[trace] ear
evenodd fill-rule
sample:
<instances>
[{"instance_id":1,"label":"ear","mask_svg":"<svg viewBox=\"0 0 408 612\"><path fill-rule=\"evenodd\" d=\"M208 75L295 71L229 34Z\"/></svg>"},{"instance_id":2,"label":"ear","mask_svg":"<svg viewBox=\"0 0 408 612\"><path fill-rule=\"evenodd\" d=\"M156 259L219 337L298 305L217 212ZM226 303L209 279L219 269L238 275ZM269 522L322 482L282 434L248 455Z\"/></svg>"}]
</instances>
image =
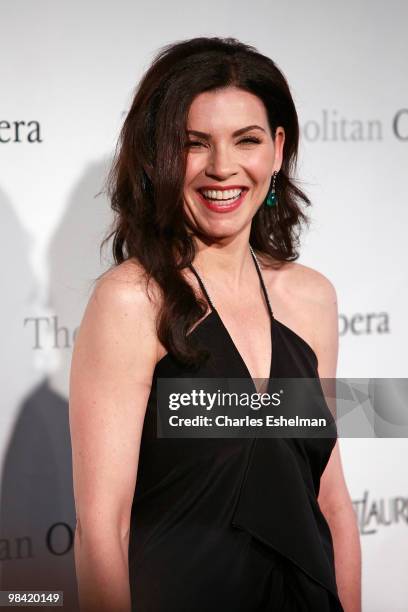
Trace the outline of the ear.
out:
<instances>
[{"instance_id":1,"label":"ear","mask_svg":"<svg viewBox=\"0 0 408 612\"><path fill-rule=\"evenodd\" d=\"M275 133L274 145L275 149L274 167L273 170L275 171L279 171L282 165L283 161L283 151L285 139L285 132L283 127L280 126L276 128Z\"/></svg>"}]
</instances>

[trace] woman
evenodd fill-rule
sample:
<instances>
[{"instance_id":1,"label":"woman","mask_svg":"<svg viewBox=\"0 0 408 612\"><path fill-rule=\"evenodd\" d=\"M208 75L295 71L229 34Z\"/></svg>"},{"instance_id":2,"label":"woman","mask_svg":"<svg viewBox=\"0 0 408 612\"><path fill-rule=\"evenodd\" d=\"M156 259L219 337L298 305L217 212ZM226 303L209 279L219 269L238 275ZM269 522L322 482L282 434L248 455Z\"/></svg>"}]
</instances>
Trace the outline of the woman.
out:
<instances>
[{"instance_id":1,"label":"woman","mask_svg":"<svg viewBox=\"0 0 408 612\"><path fill-rule=\"evenodd\" d=\"M70 409L76 512L75 559L82 610L155 612L297 610L358 612L360 608L360 548L355 517L342 472L337 440L328 439L168 439L156 437L156 383L162 377L249 377L258 382L273 377L335 377L338 338L335 290L329 280L317 271L294 262L300 223L309 220L299 205L311 203L290 177L297 157L299 132L297 115L286 80L272 60L234 39L196 38L164 47L141 81L121 132L120 149L109 177L109 193L116 216L113 249L116 265L99 278L88 304L75 343L71 372Z\"/></svg>"}]
</instances>

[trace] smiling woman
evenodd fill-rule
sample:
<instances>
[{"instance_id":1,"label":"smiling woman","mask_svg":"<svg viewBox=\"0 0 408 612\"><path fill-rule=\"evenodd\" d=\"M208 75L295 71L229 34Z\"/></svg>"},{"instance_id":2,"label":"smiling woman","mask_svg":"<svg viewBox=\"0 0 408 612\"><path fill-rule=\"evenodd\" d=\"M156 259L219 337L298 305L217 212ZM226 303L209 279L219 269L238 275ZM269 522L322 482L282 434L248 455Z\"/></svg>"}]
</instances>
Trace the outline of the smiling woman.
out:
<instances>
[{"instance_id":1,"label":"smiling woman","mask_svg":"<svg viewBox=\"0 0 408 612\"><path fill-rule=\"evenodd\" d=\"M256 95L231 85L222 89L212 90L197 95L190 106L187 122L187 132L190 138L186 144L189 149L186 166L184 196L189 219L193 219L213 237L232 225L249 225L264 199L270 187L271 175L277 172L282 163L282 153L285 136L284 129L278 126L272 136L265 107L262 101ZM200 214L202 208L196 205L197 195L206 208L215 213L236 213L226 216L208 215L205 210ZM210 133L199 131L196 126L210 126ZM214 179L226 175L230 178L226 182ZM241 176L242 183L234 183L235 176ZM251 119L258 121L249 125L244 124ZM233 130L235 125L244 125L241 129ZM192 134L201 140L191 140Z\"/></svg>"},{"instance_id":2,"label":"smiling woman","mask_svg":"<svg viewBox=\"0 0 408 612\"><path fill-rule=\"evenodd\" d=\"M295 263L301 224L308 221L301 204L310 205L308 197L295 185L294 174L299 134L297 115L286 79L271 59L235 39L201 37L163 47L140 82L121 132L117 156L108 178L108 190L116 218L111 232L115 265L98 279L77 334L71 367L70 414L76 511L75 557L82 610L157 612L238 612L285 611L342 612L344 599L350 612L359 612L357 569L359 557L354 515L341 469L336 438L171 438L157 437L157 384L160 379L247 378L259 392L273 378L335 376L337 321L335 292L330 282L318 272ZM274 317L270 295L287 324Z\"/></svg>"}]
</instances>

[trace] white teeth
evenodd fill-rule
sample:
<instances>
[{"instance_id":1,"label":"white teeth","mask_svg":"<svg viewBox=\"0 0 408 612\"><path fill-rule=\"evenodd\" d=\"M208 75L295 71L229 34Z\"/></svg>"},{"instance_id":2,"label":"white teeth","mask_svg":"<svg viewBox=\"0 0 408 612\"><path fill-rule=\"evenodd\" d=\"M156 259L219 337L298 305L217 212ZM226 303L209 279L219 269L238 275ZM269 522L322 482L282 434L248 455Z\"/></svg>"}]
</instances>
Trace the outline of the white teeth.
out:
<instances>
[{"instance_id":1,"label":"white teeth","mask_svg":"<svg viewBox=\"0 0 408 612\"><path fill-rule=\"evenodd\" d=\"M236 200L239 199L240 196L239 195L234 198L233 198L226 200L222 200L222 204L220 200L213 200L211 201L216 201L218 206L222 207L226 207L228 205L232 203Z\"/></svg>"},{"instance_id":2,"label":"white teeth","mask_svg":"<svg viewBox=\"0 0 408 612\"><path fill-rule=\"evenodd\" d=\"M208 199L215 200L221 200L225 201L238 198L242 192L242 189L233 189L229 190L220 191L210 190L202 190L202 194Z\"/></svg>"}]
</instances>

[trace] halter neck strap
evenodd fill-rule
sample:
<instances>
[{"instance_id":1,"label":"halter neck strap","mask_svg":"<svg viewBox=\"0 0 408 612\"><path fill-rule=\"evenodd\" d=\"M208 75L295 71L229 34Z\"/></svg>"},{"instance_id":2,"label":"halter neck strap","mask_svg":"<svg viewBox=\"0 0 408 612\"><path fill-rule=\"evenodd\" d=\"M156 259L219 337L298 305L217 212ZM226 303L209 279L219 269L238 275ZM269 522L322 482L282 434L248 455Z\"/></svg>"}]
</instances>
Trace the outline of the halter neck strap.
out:
<instances>
[{"instance_id":1,"label":"halter neck strap","mask_svg":"<svg viewBox=\"0 0 408 612\"><path fill-rule=\"evenodd\" d=\"M208 302L212 310L214 311L216 310L201 278L193 265L194 264L189 264L189 267L192 271L196 277L200 286L200 287Z\"/></svg>"},{"instance_id":2,"label":"halter neck strap","mask_svg":"<svg viewBox=\"0 0 408 612\"><path fill-rule=\"evenodd\" d=\"M270 301L269 297L263 277L263 276L260 269L259 263L251 245L250 246L251 254L252 254L255 264L258 275L264 295L268 308L271 319L273 316L273 312Z\"/></svg>"}]
</instances>

